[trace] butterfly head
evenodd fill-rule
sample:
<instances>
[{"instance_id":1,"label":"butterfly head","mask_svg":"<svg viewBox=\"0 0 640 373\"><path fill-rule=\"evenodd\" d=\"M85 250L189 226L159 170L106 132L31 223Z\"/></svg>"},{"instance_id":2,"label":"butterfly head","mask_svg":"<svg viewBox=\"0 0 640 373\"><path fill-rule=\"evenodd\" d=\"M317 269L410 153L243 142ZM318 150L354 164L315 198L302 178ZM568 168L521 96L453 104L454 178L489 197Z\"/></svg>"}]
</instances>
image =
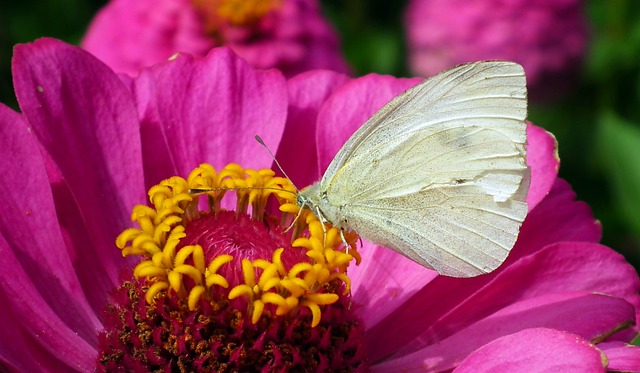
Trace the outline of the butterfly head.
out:
<instances>
[{"instance_id":1,"label":"butterfly head","mask_svg":"<svg viewBox=\"0 0 640 373\"><path fill-rule=\"evenodd\" d=\"M313 211L319 203L320 198L319 187L319 183L315 183L301 190L300 190L296 198L297 204L302 208L307 207Z\"/></svg>"}]
</instances>

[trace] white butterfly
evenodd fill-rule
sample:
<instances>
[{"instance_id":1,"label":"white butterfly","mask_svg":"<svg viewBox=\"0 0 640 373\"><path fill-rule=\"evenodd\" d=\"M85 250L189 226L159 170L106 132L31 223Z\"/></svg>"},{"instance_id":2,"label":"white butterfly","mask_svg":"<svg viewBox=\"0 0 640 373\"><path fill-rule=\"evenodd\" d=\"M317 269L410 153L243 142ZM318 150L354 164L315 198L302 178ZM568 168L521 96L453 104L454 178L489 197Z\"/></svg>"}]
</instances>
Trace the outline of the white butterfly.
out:
<instances>
[{"instance_id":1,"label":"white butterfly","mask_svg":"<svg viewBox=\"0 0 640 373\"><path fill-rule=\"evenodd\" d=\"M529 183L529 171L525 162L527 91L523 67L513 62L490 61L465 64L441 73L417 85L395 98L376 113L350 137L334 158L320 181L302 190L298 196L298 205L310 207L320 219L342 229L355 232L368 241L394 250L421 264L447 276L470 277L493 271L504 261L516 241L520 227L527 213L526 197Z\"/></svg>"}]
</instances>

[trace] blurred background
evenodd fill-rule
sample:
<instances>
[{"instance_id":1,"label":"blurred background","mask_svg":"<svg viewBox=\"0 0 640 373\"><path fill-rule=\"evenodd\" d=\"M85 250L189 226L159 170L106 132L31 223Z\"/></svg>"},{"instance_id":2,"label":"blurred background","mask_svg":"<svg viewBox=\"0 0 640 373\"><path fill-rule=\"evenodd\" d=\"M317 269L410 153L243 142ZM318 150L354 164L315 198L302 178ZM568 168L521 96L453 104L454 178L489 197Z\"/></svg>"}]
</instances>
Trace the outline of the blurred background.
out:
<instances>
[{"instance_id":1,"label":"blurred background","mask_svg":"<svg viewBox=\"0 0 640 373\"><path fill-rule=\"evenodd\" d=\"M489 57L473 58L468 42L499 54L496 58L504 58L504 53L530 58L531 68L523 62L530 78L534 77L529 117L532 122L554 133L558 140L561 162L560 175L571 183L579 199L587 202L603 225L603 243L621 252L636 268L640 268L640 2L633 0L586 1L558 0L517 1L497 0L475 1L470 8L455 0L434 1L430 10L412 1L351 0L322 0L322 11L339 34L344 53L356 76L372 72L400 76L429 75L424 66L464 62L460 59L476 60ZM12 87L10 62L13 44L28 42L43 36L50 36L78 45L93 16L107 2L94 0L23 0L1 3L0 8L0 101L18 110ZM517 31L504 31L513 26Z\"/></svg>"}]
</instances>

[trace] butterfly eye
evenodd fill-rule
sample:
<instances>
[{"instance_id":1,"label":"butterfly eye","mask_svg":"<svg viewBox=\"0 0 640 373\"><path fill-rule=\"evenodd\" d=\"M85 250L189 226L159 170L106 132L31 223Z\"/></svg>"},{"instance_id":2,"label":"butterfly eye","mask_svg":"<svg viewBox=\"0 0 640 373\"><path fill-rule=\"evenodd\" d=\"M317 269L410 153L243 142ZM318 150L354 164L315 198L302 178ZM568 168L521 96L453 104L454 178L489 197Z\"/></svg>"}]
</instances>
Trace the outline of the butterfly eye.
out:
<instances>
[{"instance_id":1,"label":"butterfly eye","mask_svg":"<svg viewBox=\"0 0 640 373\"><path fill-rule=\"evenodd\" d=\"M309 196L298 193L297 197L296 198L296 202L301 208L313 206L313 203L311 203L311 198L310 200Z\"/></svg>"}]
</instances>

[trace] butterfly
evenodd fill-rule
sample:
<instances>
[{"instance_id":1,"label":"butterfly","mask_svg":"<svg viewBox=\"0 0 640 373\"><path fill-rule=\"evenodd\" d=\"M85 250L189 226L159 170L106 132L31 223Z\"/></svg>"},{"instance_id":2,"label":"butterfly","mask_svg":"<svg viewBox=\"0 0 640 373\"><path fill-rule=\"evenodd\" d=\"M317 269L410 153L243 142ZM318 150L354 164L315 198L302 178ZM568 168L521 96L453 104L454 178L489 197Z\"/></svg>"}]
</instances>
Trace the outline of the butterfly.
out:
<instances>
[{"instance_id":1,"label":"butterfly","mask_svg":"<svg viewBox=\"0 0 640 373\"><path fill-rule=\"evenodd\" d=\"M355 232L367 241L392 249L422 265L447 276L471 277L493 271L504 261L515 243L528 209L525 200L529 185L530 172L526 164L526 131L527 99L526 80L523 68L516 63L503 61L485 61L460 65L430 78L397 96L378 111L350 137L338 152L320 180L298 192L297 203L302 207L308 207L323 221L341 229Z\"/></svg>"}]
</instances>

